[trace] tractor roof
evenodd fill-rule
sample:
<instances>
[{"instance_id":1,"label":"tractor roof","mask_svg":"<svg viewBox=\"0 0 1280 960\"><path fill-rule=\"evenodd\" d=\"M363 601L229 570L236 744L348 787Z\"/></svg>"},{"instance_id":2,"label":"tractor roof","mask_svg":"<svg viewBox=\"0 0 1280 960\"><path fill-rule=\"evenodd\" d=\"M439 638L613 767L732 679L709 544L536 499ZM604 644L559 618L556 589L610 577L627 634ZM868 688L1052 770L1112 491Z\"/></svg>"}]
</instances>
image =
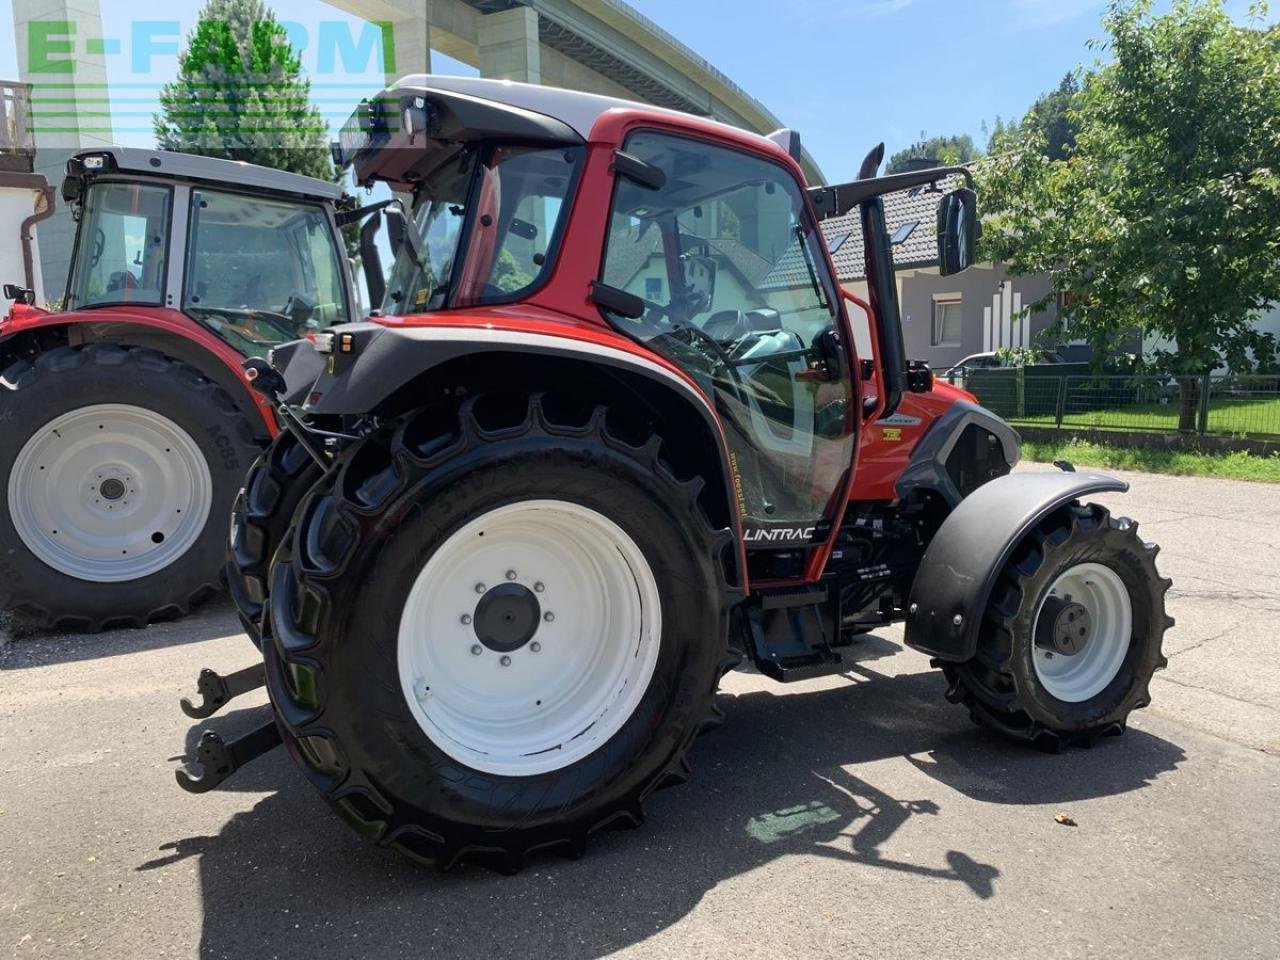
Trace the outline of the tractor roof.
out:
<instances>
[{"instance_id":1,"label":"tractor roof","mask_svg":"<svg viewBox=\"0 0 1280 960\"><path fill-rule=\"evenodd\" d=\"M89 174L110 172L163 177L247 188L294 195L317 200L336 201L343 196L343 188L340 184L247 163L167 151L159 151L113 146L104 147L79 152L71 158L82 165L86 158L107 156L111 159L101 171L86 170Z\"/></svg>"},{"instance_id":2,"label":"tractor roof","mask_svg":"<svg viewBox=\"0 0 1280 960\"><path fill-rule=\"evenodd\" d=\"M339 166L354 165L357 183L366 185L377 179L405 188L454 154L461 144L490 140L506 140L553 145L578 145L587 141L600 116L613 109L639 110L652 115L688 120L690 114L617 98L551 87L500 80L421 74L407 76L361 104L342 129L333 151ZM786 149L792 135L788 130L767 137L699 116L697 121L719 127L735 138L748 137ZM416 123L412 119L416 110L420 115Z\"/></svg>"},{"instance_id":3,"label":"tractor roof","mask_svg":"<svg viewBox=\"0 0 1280 960\"><path fill-rule=\"evenodd\" d=\"M456 93L539 114L558 120L572 129L585 141L599 116L613 108L637 110L686 119L690 114L635 101L566 89L504 80L423 74L405 76L392 86L390 92L433 92ZM741 135L744 129L724 124L719 124Z\"/></svg>"}]
</instances>

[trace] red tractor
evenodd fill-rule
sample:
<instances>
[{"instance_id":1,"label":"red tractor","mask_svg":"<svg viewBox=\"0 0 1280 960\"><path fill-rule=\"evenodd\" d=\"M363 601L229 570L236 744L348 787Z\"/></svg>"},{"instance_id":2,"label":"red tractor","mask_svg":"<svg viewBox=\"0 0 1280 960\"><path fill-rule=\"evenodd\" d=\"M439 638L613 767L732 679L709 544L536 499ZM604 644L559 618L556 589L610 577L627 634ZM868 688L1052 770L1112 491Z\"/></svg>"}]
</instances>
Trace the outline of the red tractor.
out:
<instances>
[{"instance_id":1,"label":"red tractor","mask_svg":"<svg viewBox=\"0 0 1280 960\"><path fill-rule=\"evenodd\" d=\"M687 753L697 733L720 722L714 699L721 675L745 658L779 682L841 671L841 649L871 627L905 620L907 644L937 658L949 692L979 722L1037 746L1058 747L1121 731L1131 710L1145 705L1168 620L1153 545L1082 495L1126 489L1118 479L1072 472L1011 474L1019 439L1006 424L904 356L882 194L967 175L956 168L875 178L881 147L863 164L862 179L834 187L806 187L794 133L762 137L700 118L586 94L500 82L414 76L365 104L344 132L340 151L361 184L380 181L413 197L412 220L392 226L396 257L380 314L272 350L271 361L248 361L256 386L276 401L287 429L251 474L233 531L232 579L257 600L263 665L228 682L207 673L202 716L263 676L274 719L232 744L206 732L196 753L203 775L178 771L187 790L206 790L279 740L340 815L371 841L445 866L467 856L513 869L533 850L578 852L596 829L638 823L650 792L688 777ZM871 301L864 304L838 287L819 223L860 209ZM975 195L967 188L940 194L937 234L943 273L965 269L976 249ZM870 324L871 357L854 355L854 320ZM289 481L300 451L312 459L307 487Z\"/></svg>"},{"instance_id":2,"label":"red tractor","mask_svg":"<svg viewBox=\"0 0 1280 960\"><path fill-rule=\"evenodd\" d=\"M72 157L61 191L78 222L63 313L38 309L33 291L8 286L6 295L17 300L8 316L0 318L0 531L0 605L42 626L93 629L177 616L218 589L226 552L226 517L248 466L278 429L271 403L250 389L241 365L245 355L264 355L271 346L354 316L356 301L335 216L347 205L339 185L246 164L180 154L108 147Z\"/></svg>"}]
</instances>

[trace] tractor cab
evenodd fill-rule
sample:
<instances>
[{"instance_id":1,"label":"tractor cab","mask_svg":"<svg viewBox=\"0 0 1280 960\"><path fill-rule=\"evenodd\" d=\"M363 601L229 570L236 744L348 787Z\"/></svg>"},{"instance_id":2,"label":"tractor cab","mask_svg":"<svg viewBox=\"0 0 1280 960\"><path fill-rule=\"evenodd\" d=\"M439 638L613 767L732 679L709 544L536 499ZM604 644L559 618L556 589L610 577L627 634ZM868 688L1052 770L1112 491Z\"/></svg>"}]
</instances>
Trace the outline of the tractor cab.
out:
<instances>
[{"instance_id":1,"label":"tractor cab","mask_svg":"<svg viewBox=\"0 0 1280 960\"><path fill-rule=\"evenodd\" d=\"M352 319L358 307L334 213L345 203L342 187L307 177L230 161L165 152L110 147L76 155L69 160L61 194L79 222L64 303L66 311L152 308L180 311L244 355L262 355L273 346L320 328Z\"/></svg>"},{"instance_id":2,"label":"tractor cab","mask_svg":"<svg viewBox=\"0 0 1280 960\"><path fill-rule=\"evenodd\" d=\"M864 400L886 392L860 382L843 298L799 164L798 136L783 131L772 141L703 120L691 131L686 116L592 95L488 81L433 77L409 77L359 107L335 145L335 162L353 167L357 184L384 182L405 199L409 210L386 208L394 259L382 304L382 315L422 326L458 312L533 303L610 330L667 362L712 399L727 442L746 547L789 551L819 549L830 541L851 475ZM888 247L881 214L868 222L868 249L885 251L876 261L883 344L888 358L902 355L892 271L884 272ZM607 157L589 163L590 149L615 116L620 132ZM547 282L586 267L577 304ZM573 231L589 261L562 264L565 230ZM841 202L835 195L815 195L818 211L834 212ZM891 375L880 380L900 395L905 387ZM647 122L628 121L627 114L642 109ZM953 272L969 264L964 251L954 261ZM887 401L866 410L891 415ZM940 180L942 171L912 181Z\"/></svg>"}]
</instances>

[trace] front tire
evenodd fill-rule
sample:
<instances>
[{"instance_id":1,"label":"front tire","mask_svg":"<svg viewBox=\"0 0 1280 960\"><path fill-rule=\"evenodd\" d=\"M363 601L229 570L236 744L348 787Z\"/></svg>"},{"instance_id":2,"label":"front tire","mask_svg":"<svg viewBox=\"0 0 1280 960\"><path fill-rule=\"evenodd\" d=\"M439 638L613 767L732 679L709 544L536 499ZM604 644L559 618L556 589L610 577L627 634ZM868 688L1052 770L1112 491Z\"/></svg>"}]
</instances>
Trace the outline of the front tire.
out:
<instances>
[{"instance_id":1,"label":"front tire","mask_svg":"<svg viewBox=\"0 0 1280 960\"><path fill-rule=\"evenodd\" d=\"M1056 750L1067 744L1090 745L1102 736L1122 733L1130 712L1150 704L1149 684L1154 672L1167 664L1161 648L1164 631L1174 623L1165 612L1165 595L1172 581L1160 577L1154 564L1158 548L1139 539L1134 521L1114 518L1102 506L1073 504L1046 516L1019 544L997 578L979 632L976 656L960 664L942 664L949 683L948 699L968 706L974 721L1044 749Z\"/></svg>"},{"instance_id":2,"label":"front tire","mask_svg":"<svg viewBox=\"0 0 1280 960\"><path fill-rule=\"evenodd\" d=\"M677 479L661 457L657 435L629 444L607 426L603 407L581 418L547 414L548 404L535 396L514 425L501 413L486 417L486 398L466 402L455 416L424 412L404 419L389 439L366 441L352 449L307 498L272 567L272 641L265 644L269 690L292 755L341 816L373 842L446 867L466 857L513 871L531 851L552 848L577 856L595 829L640 823L642 800L655 788L687 777L686 753L698 731L719 719L713 700L720 676L735 662L727 647L730 599L720 555L732 541L728 531L713 532L697 502L701 481Z\"/></svg>"},{"instance_id":3,"label":"front tire","mask_svg":"<svg viewBox=\"0 0 1280 960\"><path fill-rule=\"evenodd\" d=\"M137 626L182 615L217 591L225 552L226 519L244 470L258 450L248 423L229 395L190 366L148 349L99 344L58 348L7 368L0 403L0 526L0 604L40 627L95 630L111 626Z\"/></svg>"}]
</instances>

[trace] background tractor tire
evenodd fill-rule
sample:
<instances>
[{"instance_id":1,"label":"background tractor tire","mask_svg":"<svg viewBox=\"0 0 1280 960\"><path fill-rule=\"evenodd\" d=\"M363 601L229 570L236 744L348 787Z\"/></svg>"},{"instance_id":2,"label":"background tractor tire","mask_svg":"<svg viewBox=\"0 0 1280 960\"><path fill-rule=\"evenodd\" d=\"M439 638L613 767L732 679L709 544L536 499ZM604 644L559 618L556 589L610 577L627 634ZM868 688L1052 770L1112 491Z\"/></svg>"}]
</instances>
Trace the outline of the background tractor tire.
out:
<instances>
[{"instance_id":1,"label":"background tractor tire","mask_svg":"<svg viewBox=\"0 0 1280 960\"><path fill-rule=\"evenodd\" d=\"M738 661L727 645L733 597L724 572L732 533L712 529L698 503L701 480L676 478L660 455L660 438L616 432L603 407L571 414L536 396L515 403L470 399L457 412L410 414L389 438L360 443L309 493L272 566L272 641L264 643L269 691L290 753L342 818L370 841L446 868L465 858L511 873L534 851L551 849L577 857L593 831L640 824L642 802L652 790L688 778L687 753L695 736L721 719L713 701L720 677ZM609 623L639 623L639 632L575 629L604 607L618 553L635 573ZM601 700L590 720L551 747L507 745L555 726L576 705ZM626 684L549 679L548 714L532 707L536 678L585 678L620 654ZM584 535L544 536L540 525L567 512L582 517ZM485 633L485 622L537 628L512 638ZM590 552L605 527L615 531L617 550ZM440 663L415 680L410 671L419 655ZM591 657L566 653L585 641L598 645ZM424 604L415 600L451 583L456 587ZM498 747L488 754L477 748L487 730ZM640 662L649 663L647 676L634 680ZM493 568L479 583L478 562ZM505 621L493 612L509 601ZM472 695L488 706L468 707Z\"/></svg>"},{"instance_id":2,"label":"background tractor tire","mask_svg":"<svg viewBox=\"0 0 1280 960\"><path fill-rule=\"evenodd\" d=\"M1164 631L1174 623L1165 613L1165 595L1172 581L1160 578L1154 563L1159 548L1139 539L1135 521L1112 518L1106 509L1096 504L1073 504L1049 515L1017 546L997 579L980 629L976 654L969 662L941 664L949 682L948 700L967 705L975 722L1053 752L1068 744L1091 745L1101 736L1121 734L1131 711L1150 704L1149 684L1154 672L1168 664L1161 650ZM1089 637L1074 654L1052 647L1054 628L1064 632L1063 644Z\"/></svg>"},{"instance_id":3,"label":"background tractor tire","mask_svg":"<svg viewBox=\"0 0 1280 960\"><path fill-rule=\"evenodd\" d=\"M263 629L268 626L262 618L268 593L268 567L298 507L307 492L324 474L324 470L287 430L278 435L252 465L232 511L230 548L226 568L228 588L245 631L255 645L261 647Z\"/></svg>"},{"instance_id":4,"label":"background tractor tire","mask_svg":"<svg viewBox=\"0 0 1280 960\"><path fill-rule=\"evenodd\" d=\"M135 626L179 616L218 591L226 547L226 520L244 471L258 449L247 420L227 393L189 366L148 349L102 344L59 348L10 366L2 375L7 388L0 393L0 606L43 628L97 630L113 626Z\"/></svg>"}]
</instances>

